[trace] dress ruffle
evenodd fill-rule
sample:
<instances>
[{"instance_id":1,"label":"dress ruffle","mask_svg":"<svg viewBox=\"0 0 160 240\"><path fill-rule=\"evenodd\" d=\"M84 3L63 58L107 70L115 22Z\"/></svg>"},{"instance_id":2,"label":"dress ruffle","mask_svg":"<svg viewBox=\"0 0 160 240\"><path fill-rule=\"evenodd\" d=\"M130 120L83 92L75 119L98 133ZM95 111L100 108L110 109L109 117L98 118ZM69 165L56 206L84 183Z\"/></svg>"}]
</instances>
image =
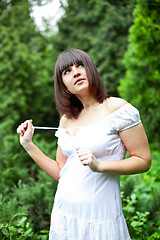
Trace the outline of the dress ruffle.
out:
<instances>
[{"instance_id":1,"label":"dress ruffle","mask_svg":"<svg viewBox=\"0 0 160 240\"><path fill-rule=\"evenodd\" d=\"M123 216L124 215L119 216L117 220L115 222L109 221L95 221L85 220L82 218L77 218L73 216L65 214L63 214L58 210L54 210L52 216L50 233L49 240L130 240L130 237L127 228L125 220Z\"/></svg>"}]
</instances>

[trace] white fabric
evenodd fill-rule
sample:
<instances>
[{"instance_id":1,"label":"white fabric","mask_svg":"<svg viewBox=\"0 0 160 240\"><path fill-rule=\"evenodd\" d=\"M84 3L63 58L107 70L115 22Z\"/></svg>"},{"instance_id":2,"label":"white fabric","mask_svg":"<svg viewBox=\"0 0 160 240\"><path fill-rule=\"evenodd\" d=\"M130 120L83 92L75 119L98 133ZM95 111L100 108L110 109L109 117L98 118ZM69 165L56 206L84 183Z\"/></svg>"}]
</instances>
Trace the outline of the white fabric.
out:
<instances>
[{"instance_id":1,"label":"white fabric","mask_svg":"<svg viewBox=\"0 0 160 240\"><path fill-rule=\"evenodd\" d=\"M69 133L69 129L59 128L55 135L58 137L58 144L61 148L64 155L68 156L67 162L60 172L60 179L58 185L51 217L50 240L129 240L130 238L125 220L123 216L120 193L120 176L116 175L111 175L102 173L92 172L88 166L83 166L79 159L76 151L76 147L81 148L89 148L98 159L104 161L111 160L115 161L124 159L126 153L126 149L119 136L119 132L136 125L141 122L138 110L128 103L116 110L116 111L97 122L88 126L80 127L76 135L71 137Z\"/></svg>"}]
</instances>

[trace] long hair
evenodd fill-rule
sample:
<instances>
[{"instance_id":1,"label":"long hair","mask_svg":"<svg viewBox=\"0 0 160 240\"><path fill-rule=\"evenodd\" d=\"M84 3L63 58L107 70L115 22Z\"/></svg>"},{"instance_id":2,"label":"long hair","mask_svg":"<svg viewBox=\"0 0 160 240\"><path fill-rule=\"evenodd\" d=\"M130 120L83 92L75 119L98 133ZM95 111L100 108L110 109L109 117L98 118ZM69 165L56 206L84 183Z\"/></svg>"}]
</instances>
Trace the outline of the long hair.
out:
<instances>
[{"instance_id":1,"label":"long hair","mask_svg":"<svg viewBox=\"0 0 160 240\"><path fill-rule=\"evenodd\" d=\"M65 51L60 54L56 62L54 75L55 99L58 112L59 110L60 116L64 115L68 118L78 118L78 116L83 108L83 106L81 102L74 94L70 94L67 90L66 86L64 84L62 79L62 75L63 71L74 64L77 64L82 63L86 71L86 73L89 83L89 91L92 96L100 103L102 103L108 96L106 90L99 74L95 65L92 60L87 53L81 50L77 49L72 49Z\"/></svg>"}]
</instances>

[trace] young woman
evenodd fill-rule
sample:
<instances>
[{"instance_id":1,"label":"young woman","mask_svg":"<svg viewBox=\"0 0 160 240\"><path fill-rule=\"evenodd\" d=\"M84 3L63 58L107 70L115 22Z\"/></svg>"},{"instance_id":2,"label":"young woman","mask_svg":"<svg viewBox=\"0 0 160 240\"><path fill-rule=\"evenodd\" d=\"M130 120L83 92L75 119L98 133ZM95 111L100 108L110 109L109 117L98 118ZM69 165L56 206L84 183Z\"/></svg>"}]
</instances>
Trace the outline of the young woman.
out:
<instances>
[{"instance_id":1,"label":"young woman","mask_svg":"<svg viewBox=\"0 0 160 240\"><path fill-rule=\"evenodd\" d=\"M32 142L32 138L34 131L32 124L32 120L28 120L20 125L17 130L20 137L20 142L24 148L38 165L49 175L58 181L58 185L51 217L50 240L125 240L130 238L122 210L120 191L120 175L125 175L145 172L151 167L151 156L148 141L137 109L122 99L108 96L96 67L90 58L85 52L76 49L72 49L62 53L58 59L55 68L55 97L58 110L60 114L60 125L56 134L58 138L58 144L56 161L54 161L43 154L37 146ZM126 150L130 151L130 157L125 159Z\"/></svg>"}]
</instances>

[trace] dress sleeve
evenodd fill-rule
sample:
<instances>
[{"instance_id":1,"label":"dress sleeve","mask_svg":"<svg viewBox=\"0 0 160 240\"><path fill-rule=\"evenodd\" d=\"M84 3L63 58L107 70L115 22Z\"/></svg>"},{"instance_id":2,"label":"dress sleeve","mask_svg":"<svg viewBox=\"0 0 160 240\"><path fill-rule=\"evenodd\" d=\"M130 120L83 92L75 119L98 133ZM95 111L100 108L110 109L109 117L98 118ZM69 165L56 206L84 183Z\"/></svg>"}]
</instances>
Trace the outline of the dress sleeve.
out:
<instances>
[{"instance_id":1,"label":"dress sleeve","mask_svg":"<svg viewBox=\"0 0 160 240\"><path fill-rule=\"evenodd\" d=\"M55 133L55 135L58 139L59 135L59 127L58 129Z\"/></svg>"},{"instance_id":2,"label":"dress sleeve","mask_svg":"<svg viewBox=\"0 0 160 240\"><path fill-rule=\"evenodd\" d=\"M119 132L130 128L137 125L141 122L139 111L134 107L130 104L126 104L119 109L117 111L115 116L116 120L115 118L114 130L117 132Z\"/></svg>"},{"instance_id":3,"label":"dress sleeve","mask_svg":"<svg viewBox=\"0 0 160 240\"><path fill-rule=\"evenodd\" d=\"M65 132L64 129L59 126L57 132L56 130L55 135L57 138L57 144L60 146L64 145L66 140L65 141L64 132Z\"/></svg>"},{"instance_id":4,"label":"dress sleeve","mask_svg":"<svg viewBox=\"0 0 160 240\"><path fill-rule=\"evenodd\" d=\"M60 138L59 137L61 133L61 130L59 126L58 129L55 133L55 135L57 138L57 144L60 145Z\"/></svg>"}]
</instances>

